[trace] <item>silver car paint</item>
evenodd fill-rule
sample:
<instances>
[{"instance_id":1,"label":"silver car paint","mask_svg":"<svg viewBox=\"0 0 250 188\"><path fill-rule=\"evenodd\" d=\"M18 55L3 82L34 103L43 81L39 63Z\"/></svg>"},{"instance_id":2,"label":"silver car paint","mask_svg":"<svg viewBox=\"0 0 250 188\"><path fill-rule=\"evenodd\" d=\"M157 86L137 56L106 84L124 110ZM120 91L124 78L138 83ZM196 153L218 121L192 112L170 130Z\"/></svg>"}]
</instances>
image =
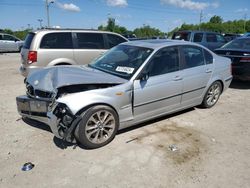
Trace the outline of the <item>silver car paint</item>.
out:
<instances>
[{"instance_id":1,"label":"silver car paint","mask_svg":"<svg viewBox=\"0 0 250 188\"><path fill-rule=\"evenodd\" d=\"M3 38L3 35L6 35L11 36L11 37L16 39L16 41L12 40L0 40L0 52L15 52L19 51L22 46L24 42L24 41L21 40L14 36L8 34L2 33L0 33L0 34Z\"/></svg>"},{"instance_id":2,"label":"silver car paint","mask_svg":"<svg viewBox=\"0 0 250 188\"><path fill-rule=\"evenodd\" d=\"M127 42L126 45L133 45L153 48L154 51L137 71L131 79L119 85L102 89L98 89L64 95L56 100L56 103L65 103L74 115L91 105L100 104L105 104L114 108L118 114L120 122L120 129L160 116L201 104L205 94L208 88L213 82L218 80L222 82L224 90L228 88L232 78L230 70L230 60L226 58L220 57L210 51L214 58L214 63L210 65L206 65L178 71L162 75L151 77L146 81L138 80L137 78L143 68L154 54L155 52L163 47L177 45L188 45L201 46L192 43L180 41L156 43L152 43L141 41ZM53 127L55 122L51 120L47 123ZM53 119L53 114L49 113L49 117ZM72 81L68 80L68 85ZM132 98L134 94L134 99Z\"/></svg>"}]
</instances>

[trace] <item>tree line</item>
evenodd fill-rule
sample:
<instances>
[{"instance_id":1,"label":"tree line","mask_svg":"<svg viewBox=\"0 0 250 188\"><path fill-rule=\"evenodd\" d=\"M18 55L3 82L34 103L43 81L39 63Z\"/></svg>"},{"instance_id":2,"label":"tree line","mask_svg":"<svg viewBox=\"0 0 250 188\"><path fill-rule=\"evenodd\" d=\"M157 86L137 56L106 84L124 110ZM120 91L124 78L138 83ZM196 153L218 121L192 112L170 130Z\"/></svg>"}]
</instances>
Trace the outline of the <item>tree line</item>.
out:
<instances>
[{"instance_id":1,"label":"tree line","mask_svg":"<svg viewBox=\"0 0 250 188\"><path fill-rule=\"evenodd\" d=\"M133 30L132 31L123 26L121 26L115 23L115 19L113 18L108 18L108 20L106 26L100 25L98 28L98 30L115 32L120 34L127 35L131 35L133 34L140 38L145 38L163 36L167 36L165 35L171 36L175 31L182 30L201 30L212 31L222 33L230 33L241 34L246 32L250 32L250 20L242 20L244 19L238 20L228 21L224 22L222 18L223 17L218 16L214 15L216 16L211 17L209 21L199 24L188 24L184 23L179 27L174 28L173 30L168 33L163 32L160 30L156 28L152 27L148 25L144 25ZM4 30L0 30L0 32L3 32L14 35L23 40L27 34L27 33L31 31L31 29L26 29L22 31L13 31L10 29L2 29Z\"/></svg>"}]
</instances>

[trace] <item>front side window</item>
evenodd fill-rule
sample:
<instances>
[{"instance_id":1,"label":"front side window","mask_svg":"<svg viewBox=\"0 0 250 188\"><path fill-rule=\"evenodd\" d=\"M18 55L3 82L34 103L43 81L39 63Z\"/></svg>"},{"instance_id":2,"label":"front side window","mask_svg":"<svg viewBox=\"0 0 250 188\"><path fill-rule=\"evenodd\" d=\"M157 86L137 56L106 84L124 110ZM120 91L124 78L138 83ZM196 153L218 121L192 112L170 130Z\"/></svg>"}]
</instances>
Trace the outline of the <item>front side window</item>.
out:
<instances>
[{"instance_id":1,"label":"front side window","mask_svg":"<svg viewBox=\"0 0 250 188\"><path fill-rule=\"evenodd\" d=\"M121 43L125 42L127 41L123 38L119 36L111 34L107 34L107 40L109 48L111 48Z\"/></svg>"},{"instance_id":2,"label":"front side window","mask_svg":"<svg viewBox=\"0 0 250 188\"><path fill-rule=\"evenodd\" d=\"M72 49L73 47L72 41L72 37L70 32L68 33L64 32L62 33L50 33L45 35L42 39L40 46L40 48L45 49Z\"/></svg>"},{"instance_id":3,"label":"front side window","mask_svg":"<svg viewBox=\"0 0 250 188\"><path fill-rule=\"evenodd\" d=\"M149 74L149 76L155 76L164 74L176 71L180 70L179 69L179 58L178 47L169 47L161 49L160 49L152 58L146 67L146 70Z\"/></svg>"},{"instance_id":4,"label":"front side window","mask_svg":"<svg viewBox=\"0 0 250 188\"><path fill-rule=\"evenodd\" d=\"M184 46L182 47L185 63L184 69L185 68L190 68L200 66L205 64L204 60L203 51L201 48L194 46Z\"/></svg>"},{"instance_id":5,"label":"front side window","mask_svg":"<svg viewBox=\"0 0 250 188\"><path fill-rule=\"evenodd\" d=\"M130 79L149 56L153 51L153 49L141 47L126 45L118 45L110 50L102 56L88 66L114 75L127 79Z\"/></svg>"},{"instance_id":6,"label":"front side window","mask_svg":"<svg viewBox=\"0 0 250 188\"><path fill-rule=\"evenodd\" d=\"M194 36L193 42L201 42L203 37L203 33L195 33Z\"/></svg>"},{"instance_id":7,"label":"front side window","mask_svg":"<svg viewBox=\"0 0 250 188\"><path fill-rule=\"evenodd\" d=\"M217 38L215 34L207 34L206 37L207 42L217 42Z\"/></svg>"},{"instance_id":8,"label":"front side window","mask_svg":"<svg viewBox=\"0 0 250 188\"><path fill-rule=\"evenodd\" d=\"M16 38L12 36L8 35L3 35L3 40L14 41L16 41Z\"/></svg>"},{"instance_id":9,"label":"front side window","mask_svg":"<svg viewBox=\"0 0 250 188\"><path fill-rule=\"evenodd\" d=\"M103 35L100 33L76 33L77 37L78 48L81 49L104 49L104 42Z\"/></svg>"}]
</instances>

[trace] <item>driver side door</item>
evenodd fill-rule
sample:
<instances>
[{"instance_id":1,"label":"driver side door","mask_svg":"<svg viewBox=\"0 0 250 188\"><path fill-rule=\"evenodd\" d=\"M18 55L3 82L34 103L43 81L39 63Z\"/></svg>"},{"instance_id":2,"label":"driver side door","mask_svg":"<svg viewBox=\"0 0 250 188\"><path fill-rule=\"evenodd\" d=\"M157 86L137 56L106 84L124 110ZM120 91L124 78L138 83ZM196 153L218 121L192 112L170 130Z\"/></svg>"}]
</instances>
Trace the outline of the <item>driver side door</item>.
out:
<instances>
[{"instance_id":1,"label":"driver side door","mask_svg":"<svg viewBox=\"0 0 250 188\"><path fill-rule=\"evenodd\" d=\"M134 81L134 101L133 105L134 111L134 118L136 122L143 120L149 119L153 117L165 114L176 109L180 107L182 89L183 85L182 77L182 73L180 70L180 62L179 49L176 45L175 47L166 47L161 49L157 52L154 55L144 68L142 72L146 73L148 75L148 79L138 79Z\"/></svg>"}]
</instances>

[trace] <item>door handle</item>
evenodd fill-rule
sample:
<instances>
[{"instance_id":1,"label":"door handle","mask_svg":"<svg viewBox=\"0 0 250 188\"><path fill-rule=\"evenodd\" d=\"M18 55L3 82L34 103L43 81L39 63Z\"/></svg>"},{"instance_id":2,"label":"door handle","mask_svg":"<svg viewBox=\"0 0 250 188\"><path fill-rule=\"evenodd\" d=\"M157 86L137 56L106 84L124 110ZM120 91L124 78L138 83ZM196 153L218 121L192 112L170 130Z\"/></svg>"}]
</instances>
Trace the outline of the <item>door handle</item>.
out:
<instances>
[{"instance_id":1,"label":"door handle","mask_svg":"<svg viewBox=\"0 0 250 188\"><path fill-rule=\"evenodd\" d=\"M206 72L207 73L211 73L213 71L210 69L206 69L205 73Z\"/></svg>"},{"instance_id":2,"label":"door handle","mask_svg":"<svg viewBox=\"0 0 250 188\"><path fill-rule=\"evenodd\" d=\"M180 76L176 76L172 79L175 81L178 81L184 79Z\"/></svg>"}]
</instances>

